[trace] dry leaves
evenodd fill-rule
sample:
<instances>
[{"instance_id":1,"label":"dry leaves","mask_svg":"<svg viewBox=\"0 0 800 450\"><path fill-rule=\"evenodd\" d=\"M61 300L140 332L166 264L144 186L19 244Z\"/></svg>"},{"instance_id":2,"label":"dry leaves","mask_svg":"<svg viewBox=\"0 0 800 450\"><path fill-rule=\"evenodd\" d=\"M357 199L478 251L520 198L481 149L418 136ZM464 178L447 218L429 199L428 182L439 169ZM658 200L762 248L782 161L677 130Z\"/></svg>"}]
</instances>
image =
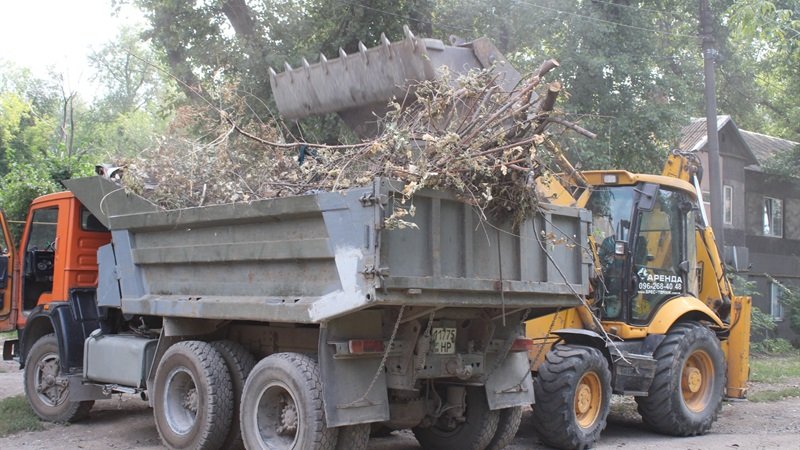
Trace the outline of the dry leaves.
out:
<instances>
[{"instance_id":1,"label":"dry leaves","mask_svg":"<svg viewBox=\"0 0 800 450\"><path fill-rule=\"evenodd\" d=\"M163 138L158 146L125 163L124 185L168 209L306 194L317 190L334 191L367 185L378 175L406 181L405 196L410 199L419 188L450 190L489 216L513 216L516 222L531 214L537 203L533 183L547 165L547 151L536 149L546 138L544 130L553 105L542 107L548 93L536 95L537 88L551 91L561 89L557 82L541 87L541 76L558 64L551 62L523 80L513 92L503 92L494 82L496 74L487 70L474 72L454 80L446 73L441 79L415 85L416 101L404 105L398 102L390 103L391 111L381 119L381 133L372 140L349 146L329 146L299 143L287 145L278 131L282 124L270 122L239 127L230 118L244 117L244 106L240 104L224 113L215 109L186 108L178 112L172 132ZM401 227L406 222L401 218L414 212L401 207L391 218ZM211 113L216 113L217 120L210 122ZM227 102L237 105L235 95ZM202 139L190 139L198 134L206 137Z\"/></svg>"}]
</instances>

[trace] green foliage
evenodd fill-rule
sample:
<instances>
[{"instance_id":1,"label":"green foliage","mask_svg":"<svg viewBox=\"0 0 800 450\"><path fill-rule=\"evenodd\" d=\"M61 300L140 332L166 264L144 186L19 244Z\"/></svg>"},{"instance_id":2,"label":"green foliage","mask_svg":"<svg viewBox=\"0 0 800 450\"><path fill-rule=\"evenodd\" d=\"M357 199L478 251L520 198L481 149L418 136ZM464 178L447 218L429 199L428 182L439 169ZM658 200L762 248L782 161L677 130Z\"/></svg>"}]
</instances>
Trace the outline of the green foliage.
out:
<instances>
[{"instance_id":1,"label":"green foliage","mask_svg":"<svg viewBox=\"0 0 800 450\"><path fill-rule=\"evenodd\" d=\"M775 154L766 161L763 168L769 173L785 177L800 179L800 144L787 151Z\"/></svg>"},{"instance_id":2,"label":"green foliage","mask_svg":"<svg viewBox=\"0 0 800 450\"><path fill-rule=\"evenodd\" d=\"M768 338L758 342L751 344L751 350L753 353L769 355L781 355L796 354L797 351L788 340L781 338Z\"/></svg>"},{"instance_id":3,"label":"green foliage","mask_svg":"<svg viewBox=\"0 0 800 450\"><path fill-rule=\"evenodd\" d=\"M800 334L800 287L789 285L780 285L782 290L780 301L785 307L790 326L791 329L796 333Z\"/></svg>"},{"instance_id":4,"label":"green foliage","mask_svg":"<svg viewBox=\"0 0 800 450\"><path fill-rule=\"evenodd\" d=\"M746 121L736 121L741 125L769 134L793 140L800 140L800 100L796 94L800 89L800 81L796 69L800 64L800 3L795 0L738 0L732 4L728 12L728 20L733 30L731 44L743 58L744 66L752 83L752 89L748 99L754 106L752 114L740 116Z\"/></svg>"},{"instance_id":5,"label":"green foliage","mask_svg":"<svg viewBox=\"0 0 800 450\"><path fill-rule=\"evenodd\" d=\"M729 280L732 284L733 292L737 295L754 297L762 295L758 290L757 283L753 281L749 281L748 279L740 275L731 269L728 269L726 272Z\"/></svg>"},{"instance_id":6,"label":"green foliage","mask_svg":"<svg viewBox=\"0 0 800 450\"><path fill-rule=\"evenodd\" d=\"M7 219L11 221L25 221L30 202L39 196L60 190L58 186L53 180L50 173L40 167L26 164L12 164L11 169L0 181L0 202ZM22 227L17 222L10 225L15 243L19 241Z\"/></svg>"},{"instance_id":7,"label":"green foliage","mask_svg":"<svg viewBox=\"0 0 800 450\"><path fill-rule=\"evenodd\" d=\"M497 2L472 2L469 7L475 8L465 15L463 2L439 1L448 11L442 13L446 23L475 30L470 36L489 35L519 68L532 69L544 58L556 58L562 66L553 77L562 80L569 97L560 103L568 117L598 134L598 138L591 141L570 133L564 135L570 159L584 168L623 168L633 171L651 172L660 170L668 150L675 147L678 132L691 115L700 114L697 86L701 86L699 48L691 36L696 30L696 3L673 1L660 2L661 13L599 2L538 1L536 5L509 0Z\"/></svg>"},{"instance_id":8,"label":"green foliage","mask_svg":"<svg viewBox=\"0 0 800 450\"><path fill-rule=\"evenodd\" d=\"M777 325L771 315L765 313L754 305L751 310L751 336L756 339L761 338L769 340L772 331L776 329ZM732 285L733 291L736 295L755 297L762 295L757 289L757 283L753 281L749 281L744 277L731 270L727 270L728 278ZM769 344L753 343L752 347L756 352L768 353Z\"/></svg>"},{"instance_id":9,"label":"green foliage","mask_svg":"<svg viewBox=\"0 0 800 450\"><path fill-rule=\"evenodd\" d=\"M753 306L751 314L751 335L754 337L762 336L766 338L769 338L771 332L775 330L777 326L772 316L763 312L757 307Z\"/></svg>"},{"instance_id":10,"label":"green foliage","mask_svg":"<svg viewBox=\"0 0 800 450\"><path fill-rule=\"evenodd\" d=\"M522 71L534 69L545 58L557 58L562 68L553 76L563 81L565 92L559 107L570 119L599 134L592 142L567 133L562 137L571 160L584 168L624 168L634 171L658 171L669 149L676 147L679 129L693 116L703 116L702 59L697 32L698 2L685 0L664 0L644 9L625 2L480 0L417 0L358 2L338 0L265 0L261 2L226 0L219 2L174 2L166 0L117 0L139 6L150 22L144 35L159 51L155 54L182 83L181 89L197 102L199 93L209 100L213 85L235 83L251 105L253 116L267 116L271 95L266 74L269 66L281 68L285 60L296 67L303 58L315 63L320 52L335 57L340 47L350 54L356 51L359 39L369 46L378 44L381 32L394 41L403 37L401 25L408 24L415 34L448 40L451 34L470 40L487 35ZM791 0L723 0L712 4L715 15L713 34L720 53L718 62L718 101L720 113L733 115L737 123L746 128L792 138L800 111L800 80L794 72L800 64L800 45L796 45L799 3ZM320 118L290 130L327 143L342 138L339 122Z\"/></svg>"},{"instance_id":11,"label":"green foliage","mask_svg":"<svg viewBox=\"0 0 800 450\"><path fill-rule=\"evenodd\" d=\"M0 437L4 437L22 431L39 431L43 429L43 425L28 404L26 399L21 395L0 399Z\"/></svg>"}]
</instances>

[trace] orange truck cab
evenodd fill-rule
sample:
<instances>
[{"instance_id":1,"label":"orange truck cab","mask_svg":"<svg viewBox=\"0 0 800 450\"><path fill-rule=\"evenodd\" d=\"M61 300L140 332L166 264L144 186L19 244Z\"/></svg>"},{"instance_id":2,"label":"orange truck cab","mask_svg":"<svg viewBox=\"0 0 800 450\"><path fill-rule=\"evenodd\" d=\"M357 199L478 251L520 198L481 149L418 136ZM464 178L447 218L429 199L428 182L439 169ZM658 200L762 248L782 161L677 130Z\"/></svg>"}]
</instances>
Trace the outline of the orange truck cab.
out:
<instances>
[{"instance_id":1,"label":"orange truck cab","mask_svg":"<svg viewBox=\"0 0 800 450\"><path fill-rule=\"evenodd\" d=\"M111 233L77 199L71 192L60 192L39 197L32 203L25 223L19 247L14 249L9 226L2 216L2 255L0 259L0 293L2 300L0 307L0 331L18 330L18 340L6 340L3 350L4 360L18 355L23 366L26 354L32 344L45 335L53 333L58 340L61 365L66 372L82 366L82 345L88 334L98 327L97 309L94 304L98 273L97 249L111 241Z\"/></svg>"}]
</instances>

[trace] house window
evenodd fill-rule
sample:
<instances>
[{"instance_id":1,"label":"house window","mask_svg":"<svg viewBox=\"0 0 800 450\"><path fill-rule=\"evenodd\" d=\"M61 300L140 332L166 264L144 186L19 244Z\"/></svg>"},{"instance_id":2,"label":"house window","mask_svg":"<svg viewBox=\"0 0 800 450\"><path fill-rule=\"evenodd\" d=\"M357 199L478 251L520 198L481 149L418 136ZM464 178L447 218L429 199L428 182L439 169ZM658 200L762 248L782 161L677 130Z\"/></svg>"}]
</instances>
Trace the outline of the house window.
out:
<instances>
[{"instance_id":1,"label":"house window","mask_svg":"<svg viewBox=\"0 0 800 450\"><path fill-rule=\"evenodd\" d=\"M770 285L770 304L771 316L775 321L779 321L783 320L783 306L780 300L782 291L782 287L778 283L772 282Z\"/></svg>"},{"instance_id":2,"label":"house window","mask_svg":"<svg viewBox=\"0 0 800 450\"><path fill-rule=\"evenodd\" d=\"M769 197L764 197L763 210L763 232L764 236L782 237L782 202L781 200Z\"/></svg>"},{"instance_id":3,"label":"house window","mask_svg":"<svg viewBox=\"0 0 800 450\"><path fill-rule=\"evenodd\" d=\"M724 212L723 210L724 218L724 225L732 225L733 221L732 219L733 215L733 186L723 185L723 198Z\"/></svg>"}]
</instances>

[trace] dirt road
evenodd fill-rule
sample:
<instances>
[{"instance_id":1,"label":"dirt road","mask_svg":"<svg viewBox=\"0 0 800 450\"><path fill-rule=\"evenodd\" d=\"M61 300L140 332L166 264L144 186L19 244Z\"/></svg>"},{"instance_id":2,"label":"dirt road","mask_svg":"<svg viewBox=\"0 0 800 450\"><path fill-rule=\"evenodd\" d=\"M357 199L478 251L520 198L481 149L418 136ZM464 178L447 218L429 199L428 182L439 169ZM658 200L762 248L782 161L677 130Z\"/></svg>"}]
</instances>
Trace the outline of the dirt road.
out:
<instances>
[{"instance_id":1,"label":"dirt road","mask_svg":"<svg viewBox=\"0 0 800 450\"><path fill-rule=\"evenodd\" d=\"M604 449L764 449L778 448L800 449L800 397L769 403L735 402L724 404L720 417L709 434L700 437L684 438L671 438L649 432L643 427L632 400L615 398L608 426L597 448ZM0 439L0 449L50 449L54 450L77 449L97 450L112 449L162 449L151 412L146 403L135 397L126 396L97 402L88 421L66 426L45 423L45 430L36 432L23 432ZM411 433L403 430L385 438L377 438L370 441L370 450L410 450L420 448ZM22 394L22 377L15 364L0 362L0 398ZM527 411L511 450L544 449L532 429L532 414ZM753 390L769 389L769 385L754 385ZM800 383L799 379L791 383Z\"/></svg>"}]
</instances>

